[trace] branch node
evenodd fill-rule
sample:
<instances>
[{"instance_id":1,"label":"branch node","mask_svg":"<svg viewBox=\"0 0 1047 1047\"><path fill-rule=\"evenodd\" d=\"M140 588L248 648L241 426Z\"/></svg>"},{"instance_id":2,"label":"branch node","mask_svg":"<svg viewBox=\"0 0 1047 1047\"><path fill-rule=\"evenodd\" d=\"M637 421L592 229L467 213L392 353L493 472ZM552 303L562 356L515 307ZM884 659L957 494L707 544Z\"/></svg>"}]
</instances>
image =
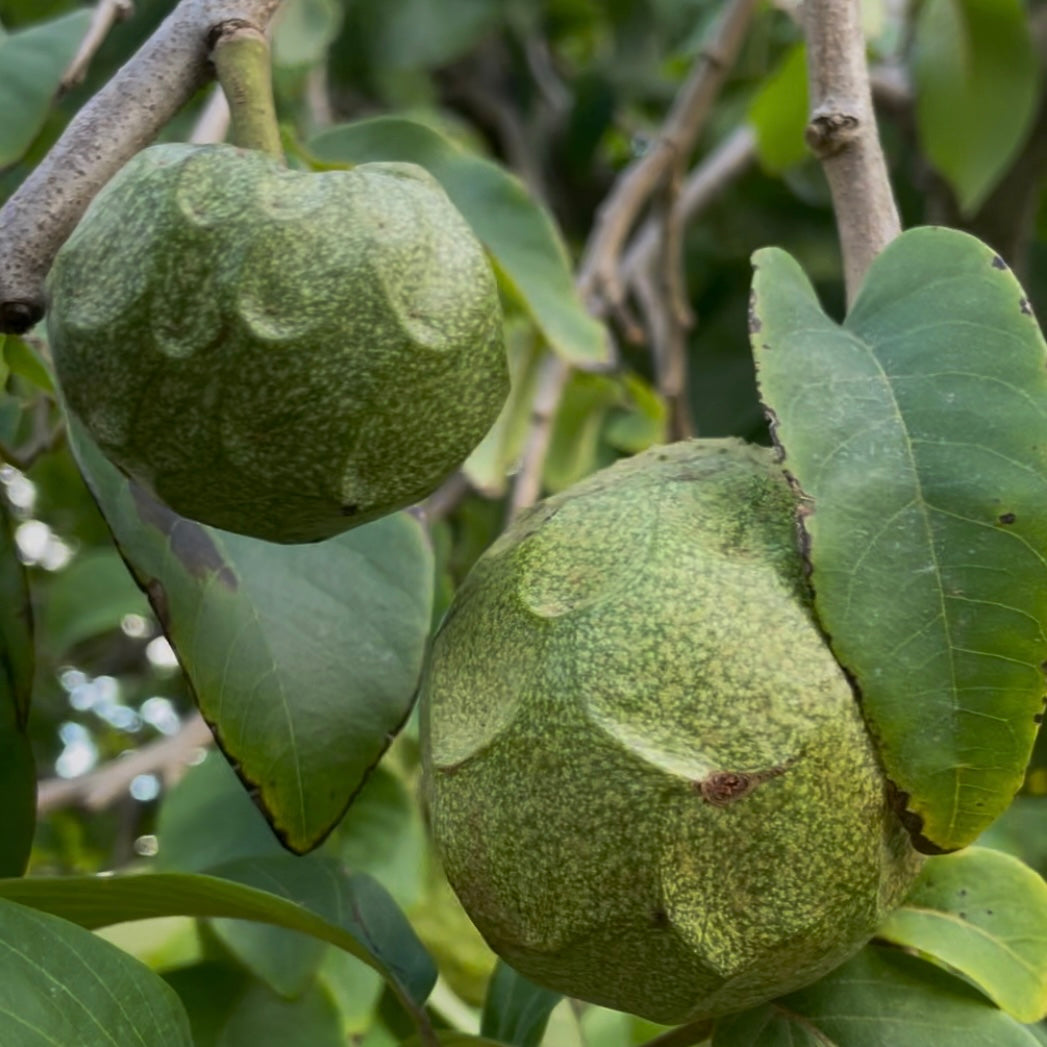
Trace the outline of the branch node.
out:
<instances>
[{"instance_id":1,"label":"branch node","mask_svg":"<svg viewBox=\"0 0 1047 1047\"><path fill-rule=\"evenodd\" d=\"M854 113L837 106L823 106L813 114L805 130L805 141L814 154L819 157L831 156L841 151L859 138L862 128L861 119Z\"/></svg>"},{"instance_id":2,"label":"branch node","mask_svg":"<svg viewBox=\"0 0 1047 1047\"><path fill-rule=\"evenodd\" d=\"M262 31L254 24L244 19L233 18L222 21L211 26L206 35L206 41L209 52L213 52L217 45L240 33L257 34L264 38Z\"/></svg>"},{"instance_id":3,"label":"branch node","mask_svg":"<svg viewBox=\"0 0 1047 1047\"><path fill-rule=\"evenodd\" d=\"M23 334L43 318L45 311L43 303L38 301L30 302L16 300L0 303L0 330L15 334Z\"/></svg>"}]
</instances>

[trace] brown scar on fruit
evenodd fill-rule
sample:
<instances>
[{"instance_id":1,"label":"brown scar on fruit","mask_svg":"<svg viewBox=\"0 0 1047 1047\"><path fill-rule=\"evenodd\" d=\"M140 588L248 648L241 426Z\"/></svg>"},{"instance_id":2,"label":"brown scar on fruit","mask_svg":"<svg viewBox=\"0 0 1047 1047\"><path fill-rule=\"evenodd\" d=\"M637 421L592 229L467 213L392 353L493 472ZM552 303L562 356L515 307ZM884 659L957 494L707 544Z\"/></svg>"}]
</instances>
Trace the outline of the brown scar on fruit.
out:
<instances>
[{"instance_id":1,"label":"brown scar on fruit","mask_svg":"<svg viewBox=\"0 0 1047 1047\"><path fill-rule=\"evenodd\" d=\"M693 783L694 787L700 794L705 802L717 807L725 807L747 796L763 783L784 774L799 758L795 757L783 764L764 770L751 772L717 771Z\"/></svg>"}]
</instances>

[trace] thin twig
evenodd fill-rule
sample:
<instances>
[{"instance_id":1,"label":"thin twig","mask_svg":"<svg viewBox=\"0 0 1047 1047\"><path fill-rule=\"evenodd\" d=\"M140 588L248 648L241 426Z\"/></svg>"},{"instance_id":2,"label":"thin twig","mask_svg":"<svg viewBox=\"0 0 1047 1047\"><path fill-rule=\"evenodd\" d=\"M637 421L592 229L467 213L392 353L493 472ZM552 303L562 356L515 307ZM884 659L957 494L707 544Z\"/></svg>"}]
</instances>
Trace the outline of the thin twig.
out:
<instances>
[{"instance_id":1,"label":"thin twig","mask_svg":"<svg viewBox=\"0 0 1047 1047\"><path fill-rule=\"evenodd\" d=\"M902 230L874 117L859 0L805 0L803 13L807 43L810 119L805 135L808 144L821 163L830 187L843 257L848 304L853 301L872 259Z\"/></svg>"},{"instance_id":2,"label":"thin twig","mask_svg":"<svg viewBox=\"0 0 1047 1047\"><path fill-rule=\"evenodd\" d=\"M510 518L537 501L540 496L544 464L548 454L556 411L571 373L569 365L550 351L541 363L531 413L530 425L511 492L509 510Z\"/></svg>"},{"instance_id":3,"label":"thin twig","mask_svg":"<svg viewBox=\"0 0 1047 1047\"><path fill-rule=\"evenodd\" d=\"M103 810L124 796L135 778L143 774L158 774L166 786L173 785L185 770L198 750L212 744L212 733L199 714L195 714L184 722L178 733L154 741L103 765L90 773L71 779L51 778L38 783L37 813L43 815L58 809L75 805L90 811Z\"/></svg>"},{"instance_id":4,"label":"thin twig","mask_svg":"<svg viewBox=\"0 0 1047 1047\"><path fill-rule=\"evenodd\" d=\"M86 75L90 63L113 27L119 22L130 18L134 11L133 0L99 0L92 12L90 24L76 54L60 80L60 90L65 91L82 82Z\"/></svg>"},{"instance_id":5,"label":"thin twig","mask_svg":"<svg viewBox=\"0 0 1047 1047\"><path fill-rule=\"evenodd\" d=\"M668 408L670 439L677 440L693 436L695 431L687 394L687 333L693 325L694 318L687 299L683 263L683 226L675 217L675 206L679 193L679 172L674 172L656 198L653 216L661 228L658 260L645 287L648 294L646 312L649 323L649 341L654 363L656 385Z\"/></svg>"},{"instance_id":6,"label":"thin twig","mask_svg":"<svg viewBox=\"0 0 1047 1047\"><path fill-rule=\"evenodd\" d=\"M685 160L692 150L723 82L739 50L757 5L757 0L731 0L725 9L713 38L697 59L686 81L674 100L662 129L648 152L624 171L601 206L580 267L579 288L591 311L599 315L609 311L620 315L624 306L624 291L619 272L620 254L636 219L678 158Z\"/></svg>"},{"instance_id":7,"label":"thin twig","mask_svg":"<svg viewBox=\"0 0 1047 1047\"><path fill-rule=\"evenodd\" d=\"M231 122L231 112L224 92L219 84L213 85L192 129L188 140L194 144L212 144L224 142L228 134Z\"/></svg>"},{"instance_id":8,"label":"thin twig","mask_svg":"<svg viewBox=\"0 0 1047 1047\"><path fill-rule=\"evenodd\" d=\"M656 144L645 156L623 172L600 209L599 216L584 252L577 281L578 289L592 314L602 316L611 308L623 319L624 285L620 271L622 248L639 214L679 157L681 162L691 151L729 68L736 57L757 4L754 0L733 0L725 10L711 44L705 49L672 105ZM548 452L556 410L571 373L569 366L551 354L543 363L532 410L531 424L510 497L510 511L512 516L533 503L540 496L542 472Z\"/></svg>"},{"instance_id":9,"label":"thin twig","mask_svg":"<svg viewBox=\"0 0 1047 1047\"><path fill-rule=\"evenodd\" d=\"M694 168L684 181L673 211L674 221L684 228L730 184L750 168L756 157L755 138L752 128L745 124L732 132ZM634 237L622 259L621 274L623 281L631 282L641 273L651 268L657 255L661 230L657 221L649 217Z\"/></svg>"},{"instance_id":10,"label":"thin twig","mask_svg":"<svg viewBox=\"0 0 1047 1047\"><path fill-rule=\"evenodd\" d=\"M457 470L420 505L425 521L430 525L446 517L472 489L468 478L462 470Z\"/></svg>"},{"instance_id":11,"label":"thin twig","mask_svg":"<svg viewBox=\"0 0 1047 1047\"><path fill-rule=\"evenodd\" d=\"M132 156L146 146L211 74L208 37L214 28L234 19L265 28L281 0L182 0L128 63L79 111L51 150L0 210L0 331L22 333L41 318L45 308L44 279L56 252L74 228L94 195Z\"/></svg>"}]
</instances>

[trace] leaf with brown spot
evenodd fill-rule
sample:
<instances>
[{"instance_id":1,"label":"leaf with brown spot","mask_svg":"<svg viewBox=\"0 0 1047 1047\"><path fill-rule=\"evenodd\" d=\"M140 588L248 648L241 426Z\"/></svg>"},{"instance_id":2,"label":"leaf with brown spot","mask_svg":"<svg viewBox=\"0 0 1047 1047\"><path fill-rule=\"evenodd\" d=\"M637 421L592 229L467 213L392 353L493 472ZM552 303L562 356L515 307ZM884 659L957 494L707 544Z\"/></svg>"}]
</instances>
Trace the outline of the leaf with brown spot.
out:
<instances>
[{"instance_id":1,"label":"leaf with brown spot","mask_svg":"<svg viewBox=\"0 0 1047 1047\"><path fill-rule=\"evenodd\" d=\"M432 590L431 550L421 524L404 512L313 545L277 545L224 532L181 518L121 476L73 420L69 430L79 464L124 557L153 605L219 744L286 847L300 854L318 845L338 821L406 717L413 698L430 623Z\"/></svg>"},{"instance_id":2,"label":"leaf with brown spot","mask_svg":"<svg viewBox=\"0 0 1047 1047\"><path fill-rule=\"evenodd\" d=\"M763 337L752 340L759 384L786 467L807 499L802 512L816 610L838 661L853 678L888 776L907 807L901 812L921 851L952 850L970 843L1007 807L1023 779L1035 735L1033 716L1041 707L1047 628L1047 347L1035 320L1013 308L1022 288L989 247L955 229L921 228L902 234L877 257L843 325L826 315L798 264L777 248L760 251L754 284Z\"/></svg>"}]
</instances>

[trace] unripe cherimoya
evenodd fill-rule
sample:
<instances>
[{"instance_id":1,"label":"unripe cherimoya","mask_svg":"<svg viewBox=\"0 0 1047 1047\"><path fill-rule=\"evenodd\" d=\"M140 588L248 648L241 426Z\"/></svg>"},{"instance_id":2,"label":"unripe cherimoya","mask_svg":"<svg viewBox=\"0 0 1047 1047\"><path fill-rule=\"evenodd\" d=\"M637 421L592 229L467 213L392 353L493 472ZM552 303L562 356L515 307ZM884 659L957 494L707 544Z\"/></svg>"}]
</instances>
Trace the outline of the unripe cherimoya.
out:
<instances>
[{"instance_id":1,"label":"unripe cherimoya","mask_svg":"<svg viewBox=\"0 0 1047 1047\"><path fill-rule=\"evenodd\" d=\"M65 401L111 460L179 513L221 528L280 542L319 540L424 498L467 457L494 421L509 389L498 294L484 250L438 184L421 167L393 162L319 173L289 170L262 153L221 146L168 144L141 151L101 192L58 255L49 278L48 332Z\"/></svg>"},{"instance_id":2,"label":"unripe cherimoya","mask_svg":"<svg viewBox=\"0 0 1047 1047\"><path fill-rule=\"evenodd\" d=\"M433 830L450 882L488 943L523 975L567 994L671 1024L741 1010L813 981L857 950L900 900L920 864L896 815L851 688L815 622L796 538L794 497L768 451L733 441L694 441L658 448L599 473L523 515L481 558L459 591L435 640L422 691L425 779Z\"/></svg>"}]
</instances>

